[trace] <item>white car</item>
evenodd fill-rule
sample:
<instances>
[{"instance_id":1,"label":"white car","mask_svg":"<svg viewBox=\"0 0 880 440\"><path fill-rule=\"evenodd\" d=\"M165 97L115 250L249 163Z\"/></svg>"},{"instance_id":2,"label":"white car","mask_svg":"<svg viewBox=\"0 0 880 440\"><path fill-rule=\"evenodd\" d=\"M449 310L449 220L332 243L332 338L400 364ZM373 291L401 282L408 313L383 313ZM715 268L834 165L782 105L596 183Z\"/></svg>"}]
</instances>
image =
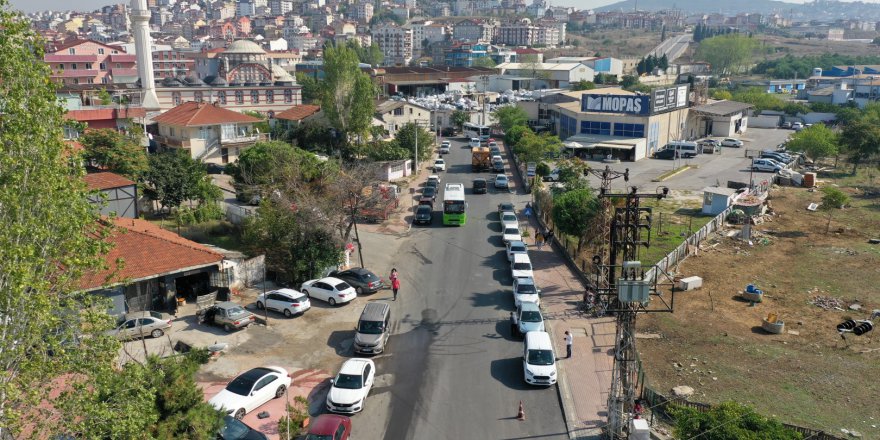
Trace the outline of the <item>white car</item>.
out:
<instances>
[{"instance_id":1,"label":"white car","mask_svg":"<svg viewBox=\"0 0 880 440\"><path fill-rule=\"evenodd\" d=\"M344 281L333 277L328 277L320 279L305 281L301 286L301 290L307 297L319 299L327 302L332 305L349 302L355 299L357 295L354 288Z\"/></svg>"},{"instance_id":2,"label":"white car","mask_svg":"<svg viewBox=\"0 0 880 440\"><path fill-rule=\"evenodd\" d=\"M549 334L542 331L534 331L525 334L524 341L523 363L524 371L524 379L529 385L549 386L557 383L557 375L555 363L556 360Z\"/></svg>"},{"instance_id":3,"label":"white car","mask_svg":"<svg viewBox=\"0 0 880 440\"><path fill-rule=\"evenodd\" d=\"M737 139L731 138L726 138L722 140L721 141L721 146L732 147L740 148L744 145L742 141Z\"/></svg>"},{"instance_id":4,"label":"white car","mask_svg":"<svg viewBox=\"0 0 880 440\"><path fill-rule=\"evenodd\" d=\"M450 154L451 142L447 140L443 141L442 142L438 152L441 154Z\"/></svg>"},{"instance_id":5,"label":"white car","mask_svg":"<svg viewBox=\"0 0 880 440\"><path fill-rule=\"evenodd\" d=\"M513 278L524 277L533 277L533 268L530 259L527 254L514 254L513 257L514 257L510 264L511 270Z\"/></svg>"},{"instance_id":6,"label":"white car","mask_svg":"<svg viewBox=\"0 0 880 440\"><path fill-rule=\"evenodd\" d=\"M559 180L559 172L560 172L558 168L552 170L549 174L543 177L543 180L546 181L550 182L554 182Z\"/></svg>"},{"instance_id":7,"label":"white car","mask_svg":"<svg viewBox=\"0 0 880 440\"><path fill-rule=\"evenodd\" d=\"M503 241L506 243L514 241L522 241L522 237L518 227L513 226L509 226L502 229Z\"/></svg>"},{"instance_id":8,"label":"white car","mask_svg":"<svg viewBox=\"0 0 880 440\"><path fill-rule=\"evenodd\" d=\"M481 146L481 143L479 138L470 138L469 142L469 146L472 148L476 148Z\"/></svg>"},{"instance_id":9,"label":"white car","mask_svg":"<svg viewBox=\"0 0 880 440\"><path fill-rule=\"evenodd\" d=\"M346 361L335 378L331 382L331 386L326 399L326 407L328 411L336 413L347 413L351 414L359 412L364 409L365 400L373 386L375 373L375 365L373 361L368 359L353 358Z\"/></svg>"},{"instance_id":10,"label":"white car","mask_svg":"<svg viewBox=\"0 0 880 440\"><path fill-rule=\"evenodd\" d=\"M799 131L803 129L804 127L803 123L799 122L794 122L791 128L796 131Z\"/></svg>"},{"instance_id":11,"label":"white car","mask_svg":"<svg viewBox=\"0 0 880 440\"><path fill-rule=\"evenodd\" d=\"M524 335L529 332L533 331L537 331L541 332L545 331L545 327L542 314L538 305L532 302L521 302L517 307L516 314L517 318L518 330L520 334Z\"/></svg>"},{"instance_id":12,"label":"white car","mask_svg":"<svg viewBox=\"0 0 880 440\"><path fill-rule=\"evenodd\" d=\"M504 228L511 227L518 227L519 225L518 219L515 213L510 211L501 212L500 216L501 222Z\"/></svg>"},{"instance_id":13,"label":"white car","mask_svg":"<svg viewBox=\"0 0 880 440\"><path fill-rule=\"evenodd\" d=\"M446 171L446 165L444 160L442 159L436 159L433 165L433 169L435 172L442 171Z\"/></svg>"},{"instance_id":14,"label":"white car","mask_svg":"<svg viewBox=\"0 0 880 440\"><path fill-rule=\"evenodd\" d=\"M257 308L261 310L267 309L282 313L289 318L295 315L305 313L311 306L310 301L307 296L293 289L285 288L259 294L256 301Z\"/></svg>"},{"instance_id":15,"label":"white car","mask_svg":"<svg viewBox=\"0 0 880 440\"><path fill-rule=\"evenodd\" d=\"M436 175L429 175L427 179L428 182L432 181L436 182L438 187L439 187L440 180L441 182L440 176Z\"/></svg>"},{"instance_id":16,"label":"white car","mask_svg":"<svg viewBox=\"0 0 880 440\"><path fill-rule=\"evenodd\" d=\"M494 155L489 159L493 162L498 161L502 161L503 163L503 159L502 156L498 155Z\"/></svg>"},{"instance_id":17,"label":"white car","mask_svg":"<svg viewBox=\"0 0 880 440\"><path fill-rule=\"evenodd\" d=\"M513 287L513 293L515 305L517 308L524 302L532 302L540 306L540 291L535 284L534 279L530 277L520 277L518 278L514 278Z\"/></svg>"},{"instance_id":18,"label":"white car","mask_svg":"<svg viewBox=\"0 0 880 440\"><path fill-rule=\"evenodd\" d=\"M218 410L224 411L238 419L274 398L281 398L291 384L292 380L284 368L273 366L252 369L240 375L228 383L226 387L216 395L210 399L208 403Z\"/></svg>"},{"instance_id":19,"label":"white car","mask_svg":"<svg viewBox=\"0 0 880 440\"><path fill-rule=\"evenodd\" d=\"M488 142L487 146L489 147L487 148L499 147L497 142L495 141L490 141L492 142Z\"/></svg>"},{"instance_id":20,"label":"white car","mask_svg":"<svg viewBox=\"0 0 880 440\"><path fill-rule=\"evenodd\" d=\"M497 174L494 180L494 187L497 189L509 189L509 184L507 176L503 174Z\"/></svg>"},{"instance_id":21,"label":"white car","mask_svg":"<svg viewBox=\"0 0 880 440\"><path fill-rule=\"evenodd\" d=\"M774 161L770 159L754 159L751 166L752 170L762 172L771 172L775 173L781 170L782 168L779 164Z\"/></svg>"},{"instance_id":22,"label":"white car","mask_svg":"<svg viewBox=\"0 0 880 440\"><path fill-rule=\"evenodd\" d=\"M511 241L506 243L506 252L508 261L513 261L515 254L527 254L528 249L526 243L522 241Z\"/></svg>"}]
</instances>

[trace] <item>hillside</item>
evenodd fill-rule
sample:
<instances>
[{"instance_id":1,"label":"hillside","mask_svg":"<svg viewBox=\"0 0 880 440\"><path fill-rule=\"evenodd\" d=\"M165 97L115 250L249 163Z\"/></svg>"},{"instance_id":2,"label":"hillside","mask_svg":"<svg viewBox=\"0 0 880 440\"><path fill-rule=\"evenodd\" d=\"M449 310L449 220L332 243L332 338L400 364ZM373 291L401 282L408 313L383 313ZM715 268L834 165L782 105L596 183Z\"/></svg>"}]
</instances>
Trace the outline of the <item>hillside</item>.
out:
<instances>
[{"instance_id":1,"label":"hillside","mask_svg":"<svg viewBox=\"0 0 880 440\"><path fill-rule=\"evenodd\" d=\"M734 15L738 13L753 13L757 12L768 15L775 13L779 13L796 21L814 20L827 20L851 18L857 18L867 20L880 20L880 4L872 3L819 0L805 4L800 4L771 0L743 0L735 2L707 2L703 0L625 0L595 9L597 11L631 11L635 9L653 11L667 9L676 9L692 13L719 13L727 15Z\"/></svg>"}]
</instances>

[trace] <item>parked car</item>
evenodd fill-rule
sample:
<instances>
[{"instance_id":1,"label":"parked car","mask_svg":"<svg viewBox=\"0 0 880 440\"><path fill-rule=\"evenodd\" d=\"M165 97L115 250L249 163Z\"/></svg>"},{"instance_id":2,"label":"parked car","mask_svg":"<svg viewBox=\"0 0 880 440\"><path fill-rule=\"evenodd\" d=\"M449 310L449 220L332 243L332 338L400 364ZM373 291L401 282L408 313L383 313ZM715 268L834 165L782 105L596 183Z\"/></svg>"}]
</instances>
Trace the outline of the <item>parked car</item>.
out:
<instances>
[{"instance_id":1,"label":"parked car","mask_svg":"<svg viewBox=\"0 0 880 440\"><path fill-rule=\"evenodd\" d=\"M791 129L792 127L792 123L787 121L782 123L781 128L787 129Z\"/></svg>"},{"instance_id":2,"label":"parked car","mask_svg":"<svg viewBox=\"0 0 880 440\"><path fill-rule=\"evenodd\" d=\"M726 138L721 141L721 145L725 147L732 147L739 148L743 146L744 145L742 141L737 139L731 138Z\"/></svg>"},{"instance_id":3,"label":"parked car","mask_svg":"<svg viewBox=\"0 0 880 440\"><path fill-rule=\"evenodd\" d=\"M310 301L307 296L298 291L288 288L284 288L259 294L256 301L257 308L261 310L266 309L282 313L288 318L306 312L311 306Z\"/></svg>"},{"instance_id":4,"label":"parked car","mask_svg":"<svg viewBox=\"0 0 880 440\"><path fill-rule=\"evenodd\" d=\"M447 140L443 140L441 144L439 150L439 154L450 154L451 142Z\"/></svg>"},{"instance_id":5,"label":"parked car","mask_svg":"<svg viewBox=\"0 0 880 440\"><path fill-rule=\"evenodd\" d=\"M506 252L508 261L512 261L515 254L527 254L528 248L526 243L522 241L511 241L506 243Z\"/></svg>"},{"instance_id":6,"label":"parked car","mask_svg":"<svg viewBox=\"0 0 880 440\"><path fill-rule=\"evenodd\" d=\"M487 194L487 183L486 179L482 178L473 179L472 190L474 194Z\"/></svg>"},{"instance_id":7,"label":"parked car","mask_svg":"<svg viewBox=\"0 0 880 440\"><path fill-rule=\"evenodd\" d=\"M506 211L501 213L500 213L499 217L503 228L511 227L518 227L519 225L518 219L516 215L513 211Z\"/></svg>"},{"instance_id":8,"label":"parked car","mask_svg":"<svg viewBox=\"0 0 880 440\"><path fill-rule=\"evenodd\" d=\"M765 150L760 153L760 158L770 158L778 161L784 164L788 164L793 160L792 156L786 153Z\"/></svg>"},{"instance_id":9,"label":"parked car","mask_svg":"<svg viewBox=\"0 0 880 440\"><path fill-rule=\"evenodd\" d=\"M545 328L542 314L537 304L533 302L521 302L517 307L516 314L517 318L518 332L523 335L531 331L545 331Z\"/></svg>"},{"instance_id":10,"label":"parked car","mask_svg":"<svg viewBox=\"0 0 880 440\"><path fill-rule=\"evenodd\" d=\"M255 322L255 315L241 306L231 302L227 301L215 304L204 311L204 321L205 323L224 327L225 331L230 332L233 330L244 328Z\"/></svg>"},{"instance_id":11,"label":"parked car","mask_svg":"<svg viewBox=\"0 0 880 440\"><path fill-rule=\"evenodd\" d=\"M334 277L326 277L320 279L310 280L303 283L301 287L301 291L310 298L314 298L319 299L333 305L349 302L355 299L357 295L355 289L346 282Z\"/></svg>"},{"instance_id":12,"label":"parked car","mask_svg":"<svg viewBox=\"0 0 880 440\"><path fill-rule=\"evenodd\" d=\"M414 216L414 223L420 224L431 225L433 218L433 210L432 205L420 204L416 209Z\"/></svg>"},{"instance_id":13,"label":"parked car","mask_svg":"<svg viewBox=\"0 0 880 440\"><path fill-rule=\"evenodd\" d=\"M554 168L548 175L543 176L542 180L546 182L554 182L559 180L559 174L560 170L558 168Z\"/></svg>"},{"instance_id":14,"label":"parked car","mask_svg":"<svg viewBox=\"0 0 880 440\"><path fill-rule=\"evenodd\" d=\"M439 158L434 161L433 167L433 171L436 172L446 171L446 165L444 159L439 159Z\"/></svg>"},{"instance_id":15,"label":"parked car","mask_svg":"<svg viewBox=\"0 0 880 440\"><path fill-rule=\"evenodd\" d=\"M374 362L369 359L354 358L346 361L341 367L339 372L331 382L331 386L326 399L326 407L328 411L336 413L348 413L352 414L360 412L364 409L365 400L369 393L374 382L375 368Z\"/></svg>"},{"instance_id":16,"label":"parked car","mask_svg":"<svg viewBox=\"0 0 880 440\"><path fill-rule=\"evenodd\" d=\"M430 198L432 203L436 200L436 195L437 191L436 187L430 186L426 186L422 191L422 198Z\"/></svg>"},{"instance_id":17,"label":"parked car","mask_svg":"<svg viewBox=\"0 0 880 440\"><path fill-rule=\"evenodd\" d=\"M509 189L509 184L507 176L503 174L497 174L494 180L494 187L497 189Z\"/></svg>"},{"instance_id":18,"label":"parked car","mask_svg":"<svg viewBox=\"0 0 880 440\"><path fill-rule=\"evenodd\" d=\"M752 170L756 171L767 172L771 172L775 173L781 170L783 168L774 161L767 159L756 159L752 161Z\"/></svg>"},{"instance_id":19,"label":"parked car","mask_svg":"<svg viewBox=\"0 0 880 440\"><path fill-rule=\"evenodd\" d=\"M523 363L524 371L524 378L525 382L531 385L552 385L557 382L556 361L552 342L548 333L541 331L533 331L525 334L524 339Z\"/></svg>"},{"instance_id":20,"label":"parked car","mask_svg":"<svg viewBox=\"0 0 880 440\"><path fill-rule=\"evenodd\" d=\"M673 149L663 149L655 152L652 156L656 159L668 159L679 158L680 156L679 152Z\"/></svg>"},{"instance_id":21,"label":"parked car","mask_svg":"<svg viewBox=\"0 0 880 440\"><path fill-rule=\"evenodd\" d=\"M309 428L304 440L349 440L352 430L352 426L350 418L345 416L334 414L321 414L309 424Z\"/></svg>"},{"instance_id":22,"label":"parked car","mask_svg":"<svg viewBox=\"0 0 880 440\"><path fill-rule=\"evenodd\" d=\"M217 175L226 173L225 172L225 165L212 163L207 163L206 166L207 173Z\"/></svg>"},{"instance_id":23,"label":"parked car","mask_svg":"<svg viewBox=\"0 0 880 440\"><path fill-rule=\"evenodd\" d=\"M522 277L533 277L533 268L528 254L519 253L513 255L513 258L510 263L511 271L513 278Z\"/></svg>"},{"instance_id":24,"label":"parked car","mask_svg":"<svg viewBox=\"0 0 880 440\"><path fill-rule=\"evenodd\" d=\"M218 432L217 437L218 440L268 440L267 436L231 416L228 415L223 418L223 425Z\"/></svg>"},{"instance_id":25,"label":"parked car","mask_svg":"<svg viewBox=\"0 0 880 440\"><path fill-rule=\"evenodd\" d=\"M358 295L374 293L384 287L383 280L378 276L365 268L355 267L350 269L342 271L332 271L328 276L340 279L344 281L353 287Z\"/></svg>"},{"instance_id":26,"label":"parked car","mask_svg":"<svg viewBox=\"0 0 880 440\"><path fill-rule=\"evenodd\" d=\"M439 186L439 182L435 180L429 180L425 182L425 187L430 187L435 189L436 190Z\"/></svg>"},{"instance_id":27,"label":"parked car","mask_svg":"<svg viewBox=\"0 0 880 440\"><path fill-rule=\"evenodd\" d=\"M429 175L427 179L427 182L433 182L433 186L437 187L441 183L441 179L439 175Z\"/></svg>"},{"instance_id":28,"label":"parked car","mask_svg":"<svg viewBox=\"0 0 880 440\"><path fill-rule=\"evenodd\" d=\"M208 401L212 406L239 420L248 413L274 398L279 398L283 396L292 381L286 369L276 366L254 368L240 375L228 383L226 387Z\"/></svg>"},{"instance_id":29,"label":"parked car","mask_svg":"<svg viewBox=\"0 0 880 440\"><path fill-rule=\"evenodd\" d=\"M803 123L799 122L793 122L791 128L796 131L799 131L803 129L804 127Z\"/></svg>"},{"instance_id":30,"label":"parked car","mask_svg":"<svg viewBox=\"0 0 880 440\"><path fill-rule=\"evenodd\" d=\"M518 227L514 226L505 227L502 231L502 235L503 241L505 243L513 241L522 241L522 237Z\"/></svg>"},{"instance_id":31,"label":"parked car","mask_svg":"<svg viewBox=\"0 0 880 440\"><path fill-rule=\"evenodd\" d=\"M515 306L518 307L524 302L531 302L540 305L540 291L537 287L532 277L519 277L514 278L513 287L513 293Z\"/></svg>"},{"instance_id":32,"label":"parked car","mask_svg":"<svg viewBox=\"0 0 880 440\"><path fill-rule=\"evenodd\" d=\"M508 211L515 212L515 208L513 203L506 202L504 203L500 203L498 206L498 210L499 214L503 212Z\"/></svg>"},{"instance_id":33,"label":"parked car","mask_svg":"<svg viewBox=\"0 0 880 440\"><path fill-rule=\"evenodd\" d=\"M114 329L109 331L108 334L117 337L120 341L125 341L149 336L155 338L159 338L172 328L172 319L165 317L158 312L149 311L126 314L122 323Z\"/></svg>"}]
</instances>

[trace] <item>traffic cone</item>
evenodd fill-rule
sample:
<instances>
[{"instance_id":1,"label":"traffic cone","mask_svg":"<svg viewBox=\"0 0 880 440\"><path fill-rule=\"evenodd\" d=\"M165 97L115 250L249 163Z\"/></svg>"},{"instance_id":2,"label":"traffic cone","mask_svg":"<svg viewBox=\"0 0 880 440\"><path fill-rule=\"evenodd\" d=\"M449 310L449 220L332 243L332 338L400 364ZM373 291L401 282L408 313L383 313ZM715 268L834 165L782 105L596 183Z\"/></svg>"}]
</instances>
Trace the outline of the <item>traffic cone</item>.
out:
<instances>
[{"instance_id":1,"label":"traffic cone","mask_svg":"<svg viewBox=\"0 0 880 440\"><path fill-rule=\"evenodd\" d=\"M524 421L526 418L522 401L519 402L519 407L518 411L517 420Z\"/></svg>"}]
</instances>

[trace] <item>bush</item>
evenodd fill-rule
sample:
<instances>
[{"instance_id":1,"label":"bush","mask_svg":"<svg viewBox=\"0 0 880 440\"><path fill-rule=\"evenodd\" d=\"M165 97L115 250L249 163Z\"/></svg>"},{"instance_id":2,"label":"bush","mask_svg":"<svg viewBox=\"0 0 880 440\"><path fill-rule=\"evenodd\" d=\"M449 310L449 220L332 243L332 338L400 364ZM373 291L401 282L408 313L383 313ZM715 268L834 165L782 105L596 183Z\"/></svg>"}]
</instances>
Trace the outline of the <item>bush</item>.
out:
<instances>
[{"instance_id":1,"label":"bush","mask_svg":"<svg viewBox=\"0 0 880 440\"><path fill-rule=\"evenodd\" d=\"M540 162L536 167L536 175L541 177L546 176L550 174L551 170L548 164L544 162Z\"/></svg>"},{"instance_id":2,"label":"bush","mask_svg":"<svg viewBox=\"0 0 880 440\"><path fill-rule=\"evenodd\" d=\"M292 404L287 406L287 415L281 417L278 423L278 432L282 440L295 440L303 431L303 425L305 420L309 418L309 410L308 401L305 397L299 396L295 396ZM288 427L289 429L289 437L288 434Z\"/></svg>"}]
</instances>

